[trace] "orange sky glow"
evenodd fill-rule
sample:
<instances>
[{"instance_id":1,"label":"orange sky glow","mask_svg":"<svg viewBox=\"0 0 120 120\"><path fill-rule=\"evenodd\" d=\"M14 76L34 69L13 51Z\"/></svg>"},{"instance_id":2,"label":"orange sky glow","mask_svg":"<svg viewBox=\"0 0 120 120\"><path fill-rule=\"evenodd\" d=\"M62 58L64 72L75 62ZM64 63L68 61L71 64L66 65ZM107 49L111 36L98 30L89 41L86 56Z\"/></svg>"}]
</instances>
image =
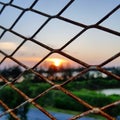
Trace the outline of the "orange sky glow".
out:
<instances>
[{"instance_id":1,"label":"orange sky glow","mask_svg":"<svg viewBox=\"0 0 120 120\"><path fill-rule=\"evenodd\" d=\"M81 67L81 65L77 63L63 57L63 58L61 57L56 56L58 57L56 57L52 56L48 58L37 66L38 67L43 67L48 69L50 65L53 65L59 68L60 67L68 68L69 66L69 68L74 67ZM18 56L20 57L16 57L16 61L17 60L27 66L31 68L32 67L37 64L37 61L38 63L41 59L42 61L42 58L36 57L26 57ZM9 59L6 59L2 65L4 66L2 67L1 65L1 68L5 67L9 67L14 65L18 65L18 64ZM109 66L107 67L114 65L114 66L118 66L119 61L120 59L117 59L115 60L104 66L104 67Z\"/></svg>"}]
</instances>

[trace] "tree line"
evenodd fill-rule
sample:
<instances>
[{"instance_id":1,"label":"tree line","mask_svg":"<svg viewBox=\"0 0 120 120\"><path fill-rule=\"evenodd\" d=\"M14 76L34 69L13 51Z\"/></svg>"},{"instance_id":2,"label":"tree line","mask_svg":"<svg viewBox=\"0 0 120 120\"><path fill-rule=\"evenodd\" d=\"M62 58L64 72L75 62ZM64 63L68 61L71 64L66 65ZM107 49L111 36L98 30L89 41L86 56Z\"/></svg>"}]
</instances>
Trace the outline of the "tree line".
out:
<instances>
[{"instance_id":1,"label":"tree line","mask_svg":"<svg viewBox=\"0 0 120 120\"><path fill-rule=\"evenodd\" d=\"M64 68L62 67L58 69L56 66L52 65L53 66L48 66L50 67L46 70L45 68L37 68L34 70L51 80L65 80L70 78L74 76L83 70L84 68L81 67L77 68ZM14 79L15 78L23 72L24 71L20 68L22 67L16 66L12 66L14 67L5 68L1 70L0 69L0 74L6 78L10 80ZM112 77L105 75L102 73L96 70L92 70L79 77L78 80L85 80L92 79L101 78L105 78L107 79ZM34 81L39 82L39 81L42 82L39 77L36 76L32 73L28 71L26 71L23 76L26 77L27 77L28 75L29 79L34 79ZM120 67L110 67L106 68L103 69L105 69L119 76L120 76Z\"/></svg>"}]
</instances>

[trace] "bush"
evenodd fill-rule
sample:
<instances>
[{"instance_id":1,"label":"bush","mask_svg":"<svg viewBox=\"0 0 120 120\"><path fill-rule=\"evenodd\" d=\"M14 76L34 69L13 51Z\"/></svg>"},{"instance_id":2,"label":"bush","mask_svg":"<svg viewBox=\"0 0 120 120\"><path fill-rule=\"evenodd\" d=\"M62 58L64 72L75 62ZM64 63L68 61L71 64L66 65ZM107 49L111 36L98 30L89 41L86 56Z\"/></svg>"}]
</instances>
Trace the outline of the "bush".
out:
<instances>
[{"instance_id":1,"label":"bush","mask_svg":"<svg viewBox=\"0 0 120 120\"><path fill-rule=\"evenodd\" d=\"M65 88L66 88L73 91L82 89L83 88L89 89L92 90L106 89L109 88L120 88L120 81L115 80L115 79L101 78L96 78L96 79L82 80L78 79L80 80L77 80L73 81L66 85L65 84Z\"/></svg>"},{"instance_id":2,"label":"bush","mask_svg":"<svg viewBox=\"0 0 120 120\"><path fill-rule=\"evenodd\" d=\"M114 106L106 110L107 113L113 116L117 116L120 115L120 104L116 106ZM118 95L111 95L109 96L108 96L111 101L111 103L115 101L116 101L120 100L120 96Z\"/></svg>"},{"instance_id":3,"label":"bush","mask_svg":"<svg viewBox=\"0 0 120 120\"><path fill-rule=\"evenodd\" d=\"M74 100L74 99L68 96L63 93L59 92L56 96L54 103L55 101L55 107L63 109L66 109L76 111L84 111L88 109L82 105L83 104L80 104Z\"/></svg>"},{"instance_id":4,"label":"bush","mask_svg":"<svg viewBox=\"0 0 120 120\"><path fill-rule=\"evenodd\" d=\"M92 91L83 90L81 91L73 92L73 94L77 96L91 105L97 107L101 107L116 101L119 100L120 100L120 96L113 96L115 95L109 96L105 96L104 94L100 94ZM55 107L63 109L67 109L71 110L84 112L85 111L89 109L87 108L83 105L77 102L68 96L63 93L59 92L58 92L55 99ZM120 106L116 106L116 107L108 109L107 111L106 109L106 112L113 116L117 116L120 115Z\"/></svg>"},{"instance_id":5,"label":"bush","mask_svg":"<svg viewBox=\"0 0 120 120\"><path fill-rule=\"evenodd\" d=\"M7 104L8 107L12 109L19 105L20 104L25 101L22 96L21 96L14 90L9 87L6 87L0 91L0 99L6 104ZM14 111L17 115L19 115L21 119L25 120L26 118L26 113L27 113L29 109L29 105L27 104L23 106L22 109L20 108ZM10 120L12 120L12 117L10 116L8 116ZM4 111L4 107L2 110Z\"/></svg>"}]
</instances>

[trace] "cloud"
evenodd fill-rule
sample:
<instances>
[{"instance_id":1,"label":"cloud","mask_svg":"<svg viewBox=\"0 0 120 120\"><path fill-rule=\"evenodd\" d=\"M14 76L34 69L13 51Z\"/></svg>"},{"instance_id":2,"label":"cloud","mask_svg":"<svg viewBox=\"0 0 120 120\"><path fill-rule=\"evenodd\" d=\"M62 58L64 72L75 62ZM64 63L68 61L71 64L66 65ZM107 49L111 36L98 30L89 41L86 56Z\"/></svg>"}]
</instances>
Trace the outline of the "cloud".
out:
<instances>
[{"instance_id":1,"label":"cloud","mask_svg":"<svg viewBox=\"0 0 120 120\"><path fill-rule=\"evenodd\" d=\"M17 44L12 42L1 42L0 45L0 49L9 50L14 50L17 46Z\"/></svg>"}]
</instances>

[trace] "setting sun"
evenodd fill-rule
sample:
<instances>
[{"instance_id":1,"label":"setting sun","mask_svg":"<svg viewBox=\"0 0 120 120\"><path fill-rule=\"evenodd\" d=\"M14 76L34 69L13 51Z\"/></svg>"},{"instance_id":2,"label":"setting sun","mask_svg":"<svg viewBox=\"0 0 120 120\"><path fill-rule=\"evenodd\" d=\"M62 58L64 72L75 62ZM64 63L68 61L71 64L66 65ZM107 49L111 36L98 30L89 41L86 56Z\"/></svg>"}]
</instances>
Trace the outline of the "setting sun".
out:
<instances>
[{"instance_id":1,"label":"setting sun","mask_svg":"<svg viewBox=\"0 0 120 120\"><path fill-rule=\"evenodd\" d=\"M55 66L60 66L62 61L59 59L54 59L54 61L53 61Z\"/></svg>"},{"instance_id":2,"label":"setting sun","mask_svg":"<svg viewBox=\"0 0 120 120\"><path fill-rule=\"evenodd\" d=\"M48 59L49 62L53 62L51 63L57 67L61 66L65 61L65 60L57 58L52 58Z\"/></svg>"}]
</instances>

